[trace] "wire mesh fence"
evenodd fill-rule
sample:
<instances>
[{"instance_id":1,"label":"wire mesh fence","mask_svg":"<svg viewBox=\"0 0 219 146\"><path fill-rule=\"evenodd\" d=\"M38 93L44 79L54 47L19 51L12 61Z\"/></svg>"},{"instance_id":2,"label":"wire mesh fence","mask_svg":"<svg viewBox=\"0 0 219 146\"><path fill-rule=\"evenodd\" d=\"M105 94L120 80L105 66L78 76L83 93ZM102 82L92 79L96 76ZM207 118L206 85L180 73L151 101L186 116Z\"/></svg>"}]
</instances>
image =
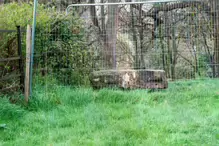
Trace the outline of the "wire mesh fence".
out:
<instances>
[{"instance_id":1,"label":"wire mesh fence","mask_svg":"<svg viewBox=\"0 0 219 146\"><path fill-rule=\"evenodd\" d=\"M1 87L5 85L9 87L15 83L19 85L19 79L10 78L11 83L2 82L0 77L0 119L1 143L7 145L12 145L18 142L31 145L115 145L151 145L157 144L164 145L195 144L218 145L218 123L219 113L217 108L219 96L218 90L219 80L215 79L219 74L219 34L218 9L209 5L209 0L197 1L177 1L151 3L147 2L141 3L134 2L130 4L124 4L124 1L130 2L135 0L121 0L122 4L116 4L110 5L105 2L116 2L116 0L89 0L91 7L85 0L84 5L71 7L66 15L66 7L59 3L55 3L55 9L50 5L39 5L37 13L37 20L35 42L33 69L33 92L30 100L22 95L2 96ZM12 67L19 67L19 62L15 61L4 64L1 61L10 56L14 57L18 55L17 48L18 43L15 38L10 48L3 46L8 42L10 34L2 34L0 22L0 76L5 75L16 69ZM15 8L7 20L13 25L11 16L17 12L22 13L18 19L25 28L29 21L25 16L30 16L32 9L32 4L23 4L20 10L21 4L12 5L9 10L3 14L0 7L0 17ZM27 39L27 46L22 44L23 54L26 58L26 63L30 64L31 49L24 51L31 44L30 28L26 35L22 32L22 43ZM138 90L130 91L105 89L101 90L93 90L93 88L114 87L133 89L164 89L168 90ZM73 1L82 2L83 0L69 0L69 4ZM12 103L17 105L8 104L7 96ZM56 0L62 2L67 0ZM25 72L28 74L28 67ZM12 37L16 35L15 31ZM202 81L198 79L207 79Z\"/></svg>"},{"instance_id":2,"label":"wire mesh fence","mask_svg":"<svg viewBox=\"0 0 219 146\"><path fill-rule=\"evenodd\" d=\"M118 80L117 75L120 71L129 70L133 71L148 70L155 72L164 71L166 80L191 80L203 78L212 78L218 76L218 64L216 60L218 53L216 43L217 36L215 33L218 27L215 21L217 17L217 11L212 8L207 2L195 1L147 2L142 3L118 4L111 5L107 4L99 4L106 1L90 1L96 4L90 6L86 2L84 5L74 6L69 10L69 14L64 17L64 12L60 11L65 8L58 9L60 14L53 23L48 25L42 30L37 30L36 38L35 71L36 77L45 76L55 78L60 84L69 85L78 85L76 86L90 85L90 74L96 71L113 71L112 75L107 74L106 76L113 77ZM146 80L150 82L151 75L147 78L148 72L137 81Z\"/></svg>"}]
</instances>

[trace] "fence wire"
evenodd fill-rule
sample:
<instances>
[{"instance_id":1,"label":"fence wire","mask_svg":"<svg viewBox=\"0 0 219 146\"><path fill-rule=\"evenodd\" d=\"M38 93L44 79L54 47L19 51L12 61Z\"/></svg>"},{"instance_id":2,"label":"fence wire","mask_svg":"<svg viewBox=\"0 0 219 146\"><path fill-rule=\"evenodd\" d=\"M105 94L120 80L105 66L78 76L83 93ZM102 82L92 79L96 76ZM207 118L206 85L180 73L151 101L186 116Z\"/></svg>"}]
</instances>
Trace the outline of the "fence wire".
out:
<instances>
[{"instance_id":1,"label":"fence wire","mask_svg":"<svg viewBox=\"0 0 219 146\"><path fill-rule=\"evenodd\" d=\"M213 15L212 12L217 13L217 10L207 5L207 2L197 1L184 2L176 1L175 2L155 3L146 3L142 4L134 3L128 5L82 6L72 7L67 16L57 18L53 24L45 26L44 31L38 29L36 36L36 49L34 70L37 77L45 76L55 78L60 84L81 86L86 85L90 85L90 74L94 71L112 70L116 71L125 70L161 70L165 71L165 75L168 80L191 80L203 78L212 78L218 75L217 69L219 65L215 61L215 56L219 53L215 48L215 42L217 26L214 20L218 19L218 15ZM63 16L68 5L57 4L57 11ZM100 2L104 3L106 1L102 0Z\"/></svg>"}]
</instances>

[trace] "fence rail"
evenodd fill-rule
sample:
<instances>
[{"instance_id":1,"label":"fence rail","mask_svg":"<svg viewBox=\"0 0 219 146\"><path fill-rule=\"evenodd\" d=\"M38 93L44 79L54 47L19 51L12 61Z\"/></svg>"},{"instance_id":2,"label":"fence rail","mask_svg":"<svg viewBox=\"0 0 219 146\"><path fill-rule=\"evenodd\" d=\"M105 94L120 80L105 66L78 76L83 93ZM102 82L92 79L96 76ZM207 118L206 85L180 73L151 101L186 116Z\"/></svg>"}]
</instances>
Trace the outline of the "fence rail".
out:
<instances>
[{"instance_id":1,"label":"fence rail","mask_svg":"<svg viewBox=\"0 0 219 146\"><path fill-rule=\"evenodd\" d=\"M14 57L6 58L0 58L0 62L5 62L9 61L20 60L21 58L19 55L18 57Z\"/></svg>"},{"instance_id":2,"label":"fence rail","mask_svg":"<svg viewBox=\"0 0 219 146\"><path fill-rule=\"evenodd\" d=\"M14 75L7 75L1 78L0 77L0 81L4 81L17 77L21 77L21 74L16 74Z\"/></svg>"},{"instance_id":3,"label":"fence rail","mask_svg":"<svg viewBox=\"0 0 219 146\"><path fill-rule=\"evenodd\" d=\"M0 28L0 32L5 33L11 33L15 32L16 34L17 30L1 30ZM25 32L25 30L20 30L20 32Z\"/></svg>"}]
</instances>

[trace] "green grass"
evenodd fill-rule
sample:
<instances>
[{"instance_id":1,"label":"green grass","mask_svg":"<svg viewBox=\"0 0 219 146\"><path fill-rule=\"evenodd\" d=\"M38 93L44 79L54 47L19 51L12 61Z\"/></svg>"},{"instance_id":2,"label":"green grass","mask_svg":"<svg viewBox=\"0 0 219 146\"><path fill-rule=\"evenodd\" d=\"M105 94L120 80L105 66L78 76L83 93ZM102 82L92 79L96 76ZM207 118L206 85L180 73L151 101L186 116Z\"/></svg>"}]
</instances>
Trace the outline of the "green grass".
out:
<instances>
[{"instance_id":1,"label":"green grass","mask_svg":"<svg viewBox=\"0 0 219 146\"><path fill-rule=\"evenodd\" d=\"M6 99L0 99L0 124L7 124L7 127L0 129L0 146L16 145L19 146L44 145L53 146L98 145L102 146L108 145L112 146L117 145L126 146L137 145L185 146L198 145L214 146L219 145L219 80L201 80L199 81L194 81L170 83L170 87L164 91L148 93L147 91L143 90L126 91L105 89L98 91L93 91L92 89L63 87L52 85L45 86L39 85L35 87L34 94L34 99L32 99L28 107L24 107L10 104Z\"/></svg>"}]
</instances>

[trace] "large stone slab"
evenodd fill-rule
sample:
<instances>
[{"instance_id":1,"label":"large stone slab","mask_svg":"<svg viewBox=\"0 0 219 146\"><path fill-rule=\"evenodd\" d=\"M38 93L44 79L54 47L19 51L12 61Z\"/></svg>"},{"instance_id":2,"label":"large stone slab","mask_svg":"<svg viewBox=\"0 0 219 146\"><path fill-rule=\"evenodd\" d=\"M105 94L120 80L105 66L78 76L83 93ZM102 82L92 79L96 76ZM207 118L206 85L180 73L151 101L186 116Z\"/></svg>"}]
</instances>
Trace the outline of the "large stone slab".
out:
<instances>
[{"instance_id":1,"label":"large stone slab","mask_svg":"<svg viewBox=\"0 0 219 146\"><path fill-rule=\"evenodd\" d=\"M168 83L166 78L165 71L161 70L147 70L144 69L140 70L109 70L95 71L91 74L90 78L93 88L97 89L104 88L108 88L115 87L127 89L164 89L168 88Z\"/></svg>"}]
</instances>

